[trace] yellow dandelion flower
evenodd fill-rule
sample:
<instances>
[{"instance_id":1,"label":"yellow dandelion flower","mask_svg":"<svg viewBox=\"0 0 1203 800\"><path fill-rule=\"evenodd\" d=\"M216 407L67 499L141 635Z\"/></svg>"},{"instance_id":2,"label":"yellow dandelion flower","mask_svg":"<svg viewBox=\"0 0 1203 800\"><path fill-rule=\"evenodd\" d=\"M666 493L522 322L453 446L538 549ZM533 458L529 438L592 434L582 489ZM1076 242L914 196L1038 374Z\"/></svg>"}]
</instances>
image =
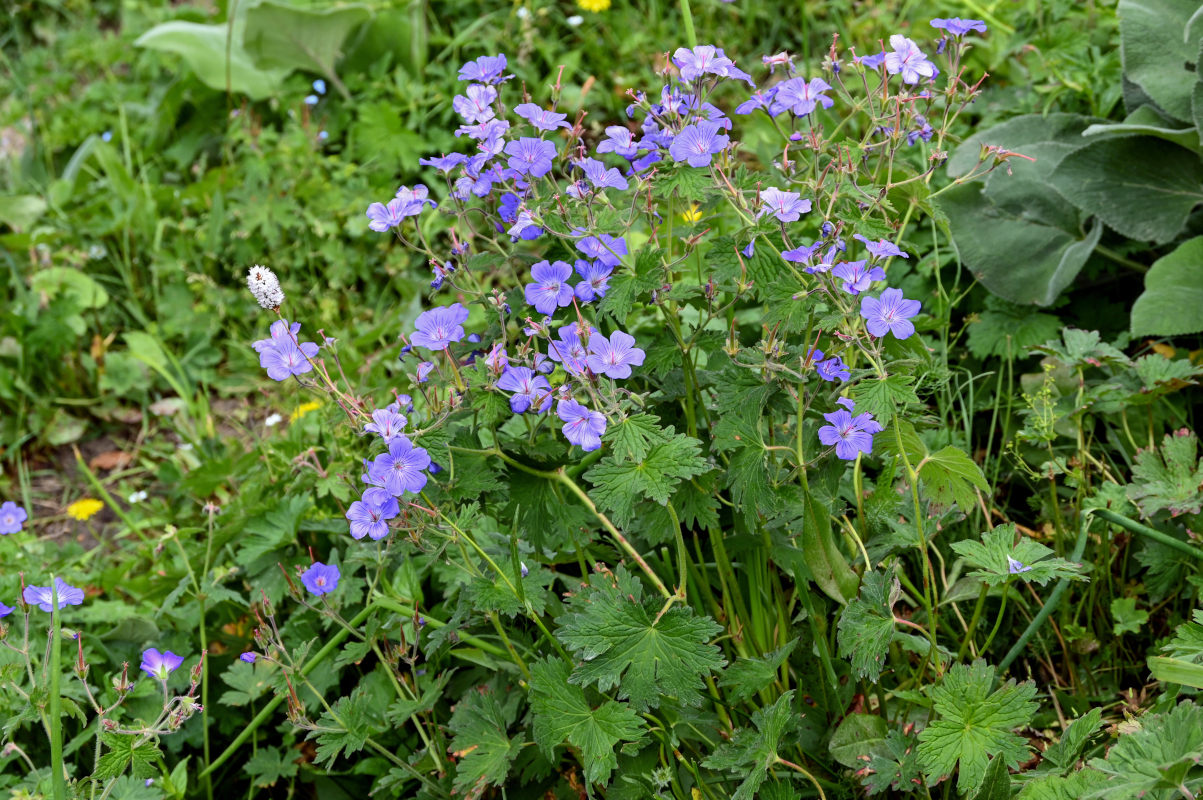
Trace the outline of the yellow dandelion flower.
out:
<instances>
[{"instance_id":1,"label":"yellow dandelion flower","mask_svg":"<svg viewBox=\"0 0 1203 800\"><path fill-rule=\"evenodd\" d=\"M611 8L611 0L577 0L577 5L583 10L596 13L603 12Z\"/></svg>"},{"instance_id":2,"label":"yellow dandelion flower","mask_svg":"<svg viewBox=\"0 0 1203 800\"><path fill-rule=\"evenodd\" d=\"M82 521L88 520L104 508L104 503L98 499L90 498L84 498L70 504L67 508L68 515L77 520Z\"/></svg>"},{"instance_id":3,"label":"yellow dandelion flower","mask_svg":"<svg viewBox=\"0 0 1203 800\"><path fill-rule=\"evenodd\" d=\"M683 220L688 223L696 223L703 217L700 207L697 203L692 203L689 209L680 215Z\"/></svg>"},{"instance_id":4,"label":"yellow dandelion flower","mask_svg":"<svg viewBox=\"0 0 1203 800\"><path fill-rule=\"evenodd\" d=\"M304 403L298 406L290 415L290 422L295 422L310 412L316 410L322 406L321 402L316 400Z\"/></svg>"}]
</instances>

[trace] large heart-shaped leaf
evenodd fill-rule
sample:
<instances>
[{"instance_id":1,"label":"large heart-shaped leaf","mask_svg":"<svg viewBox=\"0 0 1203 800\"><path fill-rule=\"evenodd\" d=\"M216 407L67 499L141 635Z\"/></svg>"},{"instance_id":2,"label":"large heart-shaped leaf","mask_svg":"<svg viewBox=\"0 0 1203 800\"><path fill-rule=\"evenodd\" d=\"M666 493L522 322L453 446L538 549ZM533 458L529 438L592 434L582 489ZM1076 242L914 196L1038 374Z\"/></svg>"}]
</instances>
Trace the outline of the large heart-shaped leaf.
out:
<instances>
[{"instance_id":1,"label":"large heart-shaped leaf","mask_svg":"<svg viewBox=\"0 0 1203 800\"><path fill-rule=\"evenodd\" d=\"M1120 20L1122 61L1126 78L1137 84L1165 111L1184 122L1192 120L1191 96L1196 79L1194 61L1199 52L1200 22L1192 16L1200 9L1197 0L1121 0L1117 9Z\"/></svg>"},{"instance_id":2,"label":"large heart-shaped leaf","mask_svg":"<svg viewBox=\"0 0 1203 800\"><path fill-rule=\"evenodd\" d=\"M1104 226L1096 222L1084 236L1057 224L1076 211L1051 186L1033 181L1018 185L1002 205L994 203L988 193L971 184L951 189L939 198L940 206L948 216L959 255L976 277L993 293L1015 303L1049 305L1072 282L1098 243ZM1026 192L1033 212L1015 213L1015 206L1022 192ZM1034 210L1041 208L1054 213L1044 217Z\"/></svg>"},{"instance_id":3,"label":"large heart-shaped leaf","mask_svg":"<svg viewBox=\"0 0 1203 800\"><path fill-rule=\"evenodd\" d=\"M247 53L262 67L286 69L299 69L331 76L347 36L353 29L371 18L371 11L363 5L347 5L322 10L299 7L283 0L265 0L247 10L243 45Z\"/></svg>"},{"instance_id":4,"label":"large heart-shaped leaf","mask_svg":"<svg viewBox=\"0 0 1203 800\"><path fill-rule=\"evenodd\" d=\"M246 94L253 99L263 99L275 93L289 70L257 67L242 46L237 23L233 27L233 41L226 46L232 27L224 24L207 25L181 21L171 21L156 26L134 41L136 46L179 54L203 83L214 89Z\"/></svg>"},{"instance_id":5,"label":"large heart-shaped leaf","mask_svg":"<svg viewBox=\"0 0 1203 800\"><path fill-rule=\"evenodd\" d=\"M1155 262L1145 277L1145 292L1136 300L1131 313L1131 328L1134 336L1164 336L1188 334L1203 331L1203 237L1196 237L1182 243L1174 251Z\"/></svg>"},{"instance_id":6,"label":"large heart-shaped leaf","mask_svg":"<svg viewBox=\"0 0 1203 800\"><path fill-rule=\"evenodd\" d=\"M1121 234L1134 239L1163 243L1171 240L1181 231L1192 208L1203 201L1203 165L1197 153L1150 136L1128 136L1096 141L1066 156L1053 173L1052 182L1060 192L1086 214L1094 215Z\"/></svg>"}]
</instances>

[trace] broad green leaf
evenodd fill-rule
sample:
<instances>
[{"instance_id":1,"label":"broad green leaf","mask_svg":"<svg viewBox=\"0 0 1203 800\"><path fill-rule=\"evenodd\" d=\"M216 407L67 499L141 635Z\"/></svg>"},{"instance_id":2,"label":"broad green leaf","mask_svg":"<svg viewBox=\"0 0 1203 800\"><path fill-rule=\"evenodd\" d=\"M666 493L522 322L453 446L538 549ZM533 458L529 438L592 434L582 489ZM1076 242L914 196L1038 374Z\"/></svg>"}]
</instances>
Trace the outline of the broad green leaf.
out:
<instances>
[{"instance_id":1,"label":"broad green leaf","mask_svg":"<svg viewBox=\"0 0 1203 800\"><path fill-rule=\"evenodd\" d=\"M265 661L258 661L253 664L235 660L221 675L222 681L231 687L231 691L224 692L219 701L222 705L237 707L247 705L262 696L271 688L274 669L271 664Z\"/></svg>"},{"instance_id":2,"label":"broad green leaf","mask_svg":"<svg viewBox=\"0 0 1203 800\"><path fill-rule=\"evenodd\" d=\"M156 26L139 37L134 44L140 47L179 54L202 82L214 90L242 93L255 100L263 99L277 92L289 70L257 67L242 46L241 25L235 24L233 42L227 48L227 38L231 27L224 24L207 25L182 21L170 21Z\"/></svg>"},{"instance_id":3,"label":"broad green leaf","mask_svg":"<svg viewBox=\"0 0 1203 800\"><path fill-rule=\"evenodd\" d=\"M1010 151L1022 153L1036 159L1033 163L1023 159L1012 159L1006 163L1012 175L1006 175L1006 168L998 168L990 179L1004 181L1011 177L1038 179L1046 177L1065 155L1082 146L1082 134L1091 124L1104 123L1108 120L1067 113L1053 113L1048 115L1034 114L1020 115L988 129L976 132L957 147L948 160L947 167L949 176L956 178L968 173L978 164L982 147L988 145L1001 147Z\"/></svg>"},{"instance_id":4,"label":"broad green leaf","mask_svg":"<svg viewBox=\"0 0 1203 800\"><path fill-rule=\"evenodd\" d=\"M1184 623L1178 627L1173 638L1162 647L1162 651L1173 658L1187 660L1199 664L1203 664L1203 609L1196 609L1193 613L1193 621Z\"/></svg>"},{"instance_id":5,"label":"broad green leaf","mask_svg":"<svg viewBox=\"0 0 1203 800\"><path fill-rule=\"evenodd\" d=\"M638 714L627 705L609 699L596 709L589 705L582 689L569 683L569 667L560 660L545 659L531 664L531 708L533 712L533 737L539 747L550 760L555 747L566 742L580 751L586 779L591 783L606 783L617 766L617 745L621 742L637 742L642 738L644 725Z\"/></svg>"},{"instance_id":6,"label":"broad green leaf","mask_svg":"<svg viewBox=\"0 0 1203 800\"><path fill-rule=\"evenodd\" d=\"M1043 755L1043 761L1063 771L1067 771L1075 765L1090 738L1102 727L1102 710L1096 707L1085 715L1073 721L1066 729L1059 740L1047 748Z\"/></svg>"},{"instance_id":7,"label":"broad green leaf","mask_svg":"<svg viewBox=\"0 0 1203 800\"><path fill-rule=\"evenodd\" d=\"M661 615L662 601L659 597L643 599L642 584L621 566L612 574L594 574L590 579L590 588L573 596L569 613L562 615L557 637L583 662L573 671L570 681L581 686L595 684L603 692L617 687L618 699L629 699L633 707L641 711L660 706L663 697L676 698L682 705L699 706L704 677L725 665L720 650L709 641L723 629L708 617L697 616L690 607L677 604Z\"/></svg>"},{"instance_id":8,"label":"broad green leaf","mask_svg":"<svg viewBox=\"0 0 1203 800\"><path fill-rule=\"evenodd\" d=\"M386 703L377 695L371 682L365 679L351 693L340 698L332 706L334 712L326 711L319 717L317 727L307 735L306 739L317 739L315 764L330 768L341 753L350 757L364 748L368 740L390 727L386 717Z\"/></svg>"},{"instance_id":9,"label":"broad green leaf","mask_svg":"<svg viewBox=\"0 0 1203 800\"><path fill-rule=\"evenodd\" d=\"M631 519L635 504L642 497L666 506L678 482L711 471L712 465L700 455L702 443L684 434L676 434L672 438L649 447L644 458L637 461L628 461L616 455L608 456L584 475L594 486L592 496L598 504L612 512L619 524L627 524Z\"/></svg>"},{"instance_id":10,"label":"broad green leaf","mask_svg":"<svg viewBox=\"0 0 1203 800\"><path fill-rule=\"evenodd\" d=\"M1162 510L1167 510L1172 514L1196 514L1203 510L1203 461L1198 456L1198 438L1193 432L1185 430L1165 435L1160 450L1143 450L1138 452L1132 472L1132 483L1127 486L1127 498L1137 505L1145 516L1151 516Z\"/></svg>"},{"instance_id":11,"label":"broad green leaf","mask_svg":"<svg viewBox=\"0 0 1203 800\"><path fill-rule=\"evenodd\" d=\"M1174 683L1197 689L1203 689L1203 665L1179 659L1160 657L1148 657L1147 665L1153 677L1164 683Z\"/></svg>"},{"instance_id":12,"label":"broad green leaf","mask_svg":"<svg viewBox=\"0 0 1203 800\"><path fill-rule=\"evenodd\" d=\"M1027 536L1017 534L1014 524L1008 522L982 534L981 541L967 540L953 543L952 547L955 552L965 558L967 565L975 568L967 577L980 579L988 585L993 586L1015 579L1044 585L1053 578L1070 578L1076 580L1085 580L1081 565L1053 556L1052 550ZM1013 572L1011 562L1007 559L1013 559L1022 565Z\"/></svg>"},{"instance_id":13,"label":"broad green leaf","mask_svg":"<svg viewBox=\"0 0 1203 800\"><path fill-rule=\"evenodd\" d=\"M1163 114L1153 105L1149 104L1138 107L1122 122L1091 125L1083 132L1083 136L1102 138L1116 136L1144 135L1160 138L1201 154L1199 133L1193 125L1185 125Z\"/></svg>"},{"instance_id":14,"label":"broad green leaf","mask_svg":"<svg viewBox=\"0 0 1203 800\"><path fill-rule=\"evenodd\" d=\"M851 659L853 674L874 683L878 681L894 631L893 607L901 594L900 584L892 572L877 570L863 574L859 595L842 610L838 624L839 656Z\"/></svg>"},{"instance_id":15,"label":"broad green leaf","mask_svg":"<svg viewBox=\"0 0 1203 800\"><path fill-rule=\"evenodd\" d=\"M758 658L741 658L726 668L719 680L719 685L728 690L726 696L730 702L742 702L768 686L780 677L779 671L797 645L797 639Z\"/></svg>"},{"instance_id":16,"label":"broad green leaf","mask_svg":"<svg viewBox=\"0 0 1203 800\"><path fill-rule=\"evenodd\" d=\"M839 550L828 509L807 493L803 493L803 506L802 529L798 536L800 548L805 556L807 566L817 585L824 593L842 605L856 596L859 580L849 564L848 558Z\"/></svg>"},{"instance_id":17,"label":"broad green leaf","mask_svg":"<svg viewBox=\"0 0 1203 800\"><path fill-rule=\"evenodd\" d=\"M100 782L114 779L123 774L128 767L133 778L142 779L157 775L156 761L162 758L162 753L153 742L136 743L138 738L131 734L101 733L101 739L106 749L99 761L92 777Z\"/></svg>"},{"instance_id":18,"label":"broad green leaf","mask_svg":"<svg viewBox=\"0 0 1203 800\"><path fill-rule=\"evenodd\" d=\"M1117 11L1120 20L1121 52L1125 78L1136 84L1165 111L1179 120L1192 120L1191 93L1197 77L1192 65L1199 52L1197 27L1193 32L1194 39L1183 35L1190 33L1188 22L1198 9L1198 0L1120 0Z\"/></svg>"},{"instance_id":19,"label":"broad green leaf","mask_svg":"<svg viewBox=\"0 0 1203 800\"><path fill-rule=\"evenodd\" d=\"M1011 782L1005 759L997 756L991 760L981 787L975 796L973 800L1011 800Z\"/></svg>"},{"instance_id":20,"label":"broad green leaf","mask_svg":"<svg viewBox=\"0 0 1203 800\"><path fill-rule=\"evenodd\" d=\"M1203 708L1187 700L1168 713L1147 715L1138 720L1139 730L1120 736L1104 758L1091 759L1089 765L1107 775L1107 781L1083 797L1113 799L1142 797L1148 792L1158 789L1175 790L1174 796L1184 796L1177 792L1179 784L1194 796L1203 788L1203 771L1196 769L1189 773L1203 758Z\"/></svg>"},{"instance_id":21,"label":"broad green leaf","mask_svg":"<svg viewBox=\"0 0 1203 800\"><path fill-rule=\"evenodd\" d=\"M672 436L659 425L660 419L654 415L641 413L630 416L618 423L609 427L603 437L603 442L610 446L615 455L626 461L638 462L645 458L653 446L666 442Z\"/></svg>"},{"instance_id":22,"label":"broad green leaf","mask_svg":"<svg viewBox=\"0 0 1203 800\"><path fill-rule=\"evenodd\" d=\"M988 494L989 486L981 469L965 452L951 445L928 455L917 465L917 471L923 486L932 501L948 506L954 501L966 513L971 513L976 504L975 488Z\"/></svg>"},{"instance_id":23,"label":"broad green leaf","mask_svg":"<svg viewBox=\"0 0 1203 800\"><path fill-rule=\"evenodd\" d=\"M33 291L43 293L52 299L60 295L70 297L79 308L102 308L108 303L109 295L102 286L86 273L70 267L52 267L33 273L29 283Z\"/></svg>"},{"instance_id":24,"label":"broad green leaf","mask_svg":"<svg viewBox=\"0 0 1203 800\"><path fill-rule=\"evenodd\" d=\"M1061 319L1054 315L1042 313L1005 302L998 298L990 297L987 301L987 309L968 325L968 345L971 352L979 358L1012 356L1019 357L1029 347L1040 344L1057 336L1063 326Z\"/></svg>"},{"instance_id":25,"label":"broad green leaf","mask_svg":"<svg viewBox=\"0 0 1203 800\"><path fill-rule=\"evenodd\" d=\"M11 195L0 197L0 224L5 224L14 229L23 230L33 225L47 209L48 205L44 199L35 195Z\"/></svg>"},{"instance_id":26,"label":"broad green leaf","mask_svg":"<svg viewBox=\"0 0 1203 800\"><path fill-rule=\"evenodd\" d=\"M1114 598L1110 604L1110 611L1113 621L1113 634L1119 636L1125 633L1138 633L1148 621L1149 617L1148 611L1136 608L1137 600L1131 597Z\"/></svg>"},{"instance_id":27,"label":"broad green leaf","mask_svg":"<svg viewBox=\"0 0 1203 800\"><path fill-rule=\"evenodd\" d=\"M270 787L275 785L283 778L290 778L296 775L299 767L296 758L282 754L279 749L272 747L260 747L258 751L244 763L243 770L252 778L255 786L264 787Z\"/></svg>"},{"instance_id":28,"label":"broad green leaf","mask_svg":"<svg viewBox=\"0 0 1203 800\"><path fill-rule=\"evenodd\" d=\"M888 731L886 720L882 716L865 713L854 713L846 716L835 730L829 743L828 748L833 758L843 766L853 769L859 769L864 767L868 756L885 741Z\"/></svg>"},{"instance_id":29,"label":"broad green leaf","mask_svg":"<svg viewBox=\"0 0 1203 800\"><path fill-rule=\"evenodd\" d=\"M948 217L959 256L987 289L1009 301L1022 304L1050 305L1075 278L1090 256L1102 235L1104 226L1095 222L1084 235L1077 226L1063 224L1077 214L1075 208L1047 183L1030 181L1014 186L1005 203L971 183L950 190L939 198L939 204Z\"/></svg>"},{"instance_id":30,"label":"broad green leaf","mask_svg":"<svg viewBox=\"0 0 1203 800\"><path fill-rule=\"evenodd\" d=\"M1012 679L993 692L995 669L979 659L971 665L957 664L950 669L942 683L929 689L937 719L919 733L918 756L926 772L933 777L952 774L959 764L958 791L973 794L982 787L990 758L1001 758L1014 770L1030 755L1027 740L1011 731L1029 723L1037 708L1035 686L1030 682L1018 685Z\"/></svg>"},{"instance_id":31,"label":"broad green leaf","mask_svg":"<svg viewBox=\"0 0 1203 800\"><path fill-rule=\"evenodd\" d=\"M243 46L259 68L298 69L332 76L347 36L354 28L370 19L371 11L365 5L351 4L322 9L301 7L281 0L263 0L247 10Z\"/></svg>"},{"instance_id":32,"label":"broad green leaf","mask_svg":"<svg viewBox=\"0 0 1203 800\"><path fill-rule=\"evenodd\" d=\"M1203 200L1203 165L1197 153L1156 138L1145 136L1126 136L1095 141L1066 156L1051 175L1050 182L1085 214L1096 216L1113 229L1130 238L1161 243L1170 241L1181 231L1193 207Z\"/></svg>"},{"instance_id":33,"label":"broad green leaf","mask_svg":"<svg viewBox=\"0 0 1203 800\"><path fill-rule=\"evenodd\" d=\"M522 697L520 693L514 691L503 701L495 690L469 691L458 700L448 726L454 735L450 743L450 750L458 758L453 786L457 792L479 793L488 785L503 785L511 764L523 747L525 741L521 735L511 738L507 731L516 719Z\"/></svg>"},{"instance_id":34,"label":"broad green leaf","mask_svg":"<svg viewBox=\"0 0 1203 800\"><path fill-rule=\"evenodd\" d=\"M1063 777L1059 775L1049 775L1027 783L1015 800L1081 800L1106 782L1106 776L1097 770L1086 768Z\"/></svg>"},{"instance_id":35,"label":"broad green leaf","mask_svg":"<svg viewBox=\"0 0 1203 800\"><path fill-rule=\"evenodd\" d=\"M856 404L855 413L870 413L880 422L888 422L896 411L902 411L910 404L919 402L912 385L914 379L911 375L893 374L884 379L872 378L858 382L851 390L851 395Z\"/></svg>"},{"instance_id":36,"label":"broad green leaf","mask_svg":"<svg viewBox=\"0 0 1203 800\"><path fill-rule=\"evenodd\" d=\"M1145 276L1145 290L1137 299L1131 310L1131 329L1134 336L1171 336L1203 332L1203 237L1195 237L1182 243L1172 252L1156 261Z\"/></svg>"},{"instance_id":37,"label":"broad green leaf","mask_svg":"<svg viewBox=\"0 0 1203 800\"><path fill-rule=\"evenodd\" d=\"M895 728L890 730L881 746L874 749L867 764L863 765L867 773L861 778L869 796L887 792L895 792L897 796L911 791L921 783L922 777L917 750L917 741L913 734L906 734Z\"/></svg>"},{"instance_id":38,"label":"broad green leaf","mask_svg":"<svg viewBox=\"0 0 1203 800\"><path fill-rule=\"evenodd\" d=\"M753 729L744 728L738 731L731 741L721 745L702 764L708 768L733 771L744 778L732 796L732 800L752 800L771 769L779 760L778 751L783 739L797 724L798 716L792 709L794 690L789 690L781 695L772 705L761 707L752 714Z\"/></svg>"}]
</instances>

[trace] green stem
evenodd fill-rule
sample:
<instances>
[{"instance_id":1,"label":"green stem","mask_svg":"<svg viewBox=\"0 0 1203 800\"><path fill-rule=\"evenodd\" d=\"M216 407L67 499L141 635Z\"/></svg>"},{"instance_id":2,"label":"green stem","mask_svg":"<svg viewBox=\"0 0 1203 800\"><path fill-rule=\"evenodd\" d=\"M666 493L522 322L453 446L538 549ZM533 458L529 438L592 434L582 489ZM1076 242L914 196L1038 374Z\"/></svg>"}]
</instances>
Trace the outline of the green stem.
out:
<instances>
[{"instance_id":1,"label":"green stem","mask_svg":"<svg viewBox=\"0 0 1203 800\"><path fill-rule=\"evenodd\" d=\"M1094 509L1094 514L1111 523L1124 528L1129 531L1145 537L1199 560L1203 561L1203 550L1181 541L1160 531L1128 519L1108 509Z\"/></svg>"},{"instance_id":2,"label":"green stem","mask_svg":"<svg viewBox=\"0 0 1203 800\"><path fill-rule=\"evenodd\" d=\"M61 666L61 625L56 577L52 574L50 578L51 583L52 601L51 654L49 676L49 713L52 783L55 800L68 800L63 753L61 701L60 690Z\"/></svg>"},{"instance_id":3,"label":"green stem","mask_svg":"<svg viewBox=\"0 0 1203 800\"><path fill-rule=\"evenodd\" d=\"M972 616L957 654L957 660L959 661L963 659L968 651L973 635L980 620L984 607L988 592L989 586L983 582Z\"/></svg>"}]
</instances>

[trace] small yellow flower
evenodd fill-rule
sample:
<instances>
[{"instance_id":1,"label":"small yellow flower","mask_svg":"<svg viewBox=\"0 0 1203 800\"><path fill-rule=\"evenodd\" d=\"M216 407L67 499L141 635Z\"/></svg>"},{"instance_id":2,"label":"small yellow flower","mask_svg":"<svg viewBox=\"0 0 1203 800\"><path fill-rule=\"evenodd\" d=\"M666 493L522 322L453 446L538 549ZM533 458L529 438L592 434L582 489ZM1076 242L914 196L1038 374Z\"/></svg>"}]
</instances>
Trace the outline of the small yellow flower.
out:
<instances>
[{"instance_id":1,"label":"small yellow flower","mask_svg":"<svg viewBox=\"0 0 1203 800\"><path fill-rule=\"evenodd\" d=\"M689 210L685 211L680 215L683 220L688 223L696 223L703 217L700 207L697 203L692 203Z\"/></svg>"},{"instance_id":2,"label":"small yellow flower","mask_svg":"<svg viewBox=\"0 0 1203 800\"><path fill-rule=\"evenodd\" d=\"M583 10L597 13L608 10L611 6L611 0L577 0L577 5Z\"/></svg>"},{"instance_id":3,"label":"small yellow flower","mask_svg":"<svg viewBox=\"0 0 1203 800\"><path fill-rule=\"evenodd\" d=\"M321 407L321 402L316 400L307 402L298 406L290 415L290 422L295 422L310 412L315 410Z\"/></svg>"},{"instance_id":4,"label":"small yellow flower","mask_svg":"<svg viewBox=\"0 0 1203 800\"><path fill-rule=\"evenodd\" d=\"M104 503L98 499L90 498L83 498L71 504L67 507L67 514L78 521L85 521L89 519L104 508Z\"/></svg>"}]
</instances>

